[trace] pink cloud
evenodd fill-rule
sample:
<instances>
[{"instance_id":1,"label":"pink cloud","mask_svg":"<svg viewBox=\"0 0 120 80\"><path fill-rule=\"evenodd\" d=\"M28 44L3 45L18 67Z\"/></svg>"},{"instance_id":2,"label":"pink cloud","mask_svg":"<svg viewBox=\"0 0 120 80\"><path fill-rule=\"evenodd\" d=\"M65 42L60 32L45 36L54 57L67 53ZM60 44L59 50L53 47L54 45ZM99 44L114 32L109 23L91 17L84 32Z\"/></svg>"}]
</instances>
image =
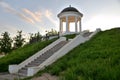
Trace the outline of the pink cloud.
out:
<instances>
[{"instance_id":1,"label":"pink cloud","mask_svg":"<svg viewBox=\"0 0 120 80\"><path fill-rule=\"evenodd\" d=\"M44 16L49 20L56 26L57 26L57 22L54 18L53 14L50 10L46 10Z\"/></svg>"},{"instance_id":2,"label":"pink cloud","mask_svg":"<svg viewBox=\"0 0 120 80\"><path fill-rule=\"evenodd\" d=\"M41 13L39 12L33 12L27 9L23 9L23 11L24 13L29 15L29 17L31 17L34 21L39 22L41 22Z\"/></svg>"},{"instance_id":3,"label":"pink cloud","mask_svg":"<svg viewBox=\"0 0 120 80\"><path fill-rule=\"evenodd\" d=\"M30 18L24 15L24 14L17 11L11 6L5 2L1 1L0 2L0 6L6 11L17 16L22 19L30 23L35 23L33 22L35 21Z\"/></svg>"}]
</instances>

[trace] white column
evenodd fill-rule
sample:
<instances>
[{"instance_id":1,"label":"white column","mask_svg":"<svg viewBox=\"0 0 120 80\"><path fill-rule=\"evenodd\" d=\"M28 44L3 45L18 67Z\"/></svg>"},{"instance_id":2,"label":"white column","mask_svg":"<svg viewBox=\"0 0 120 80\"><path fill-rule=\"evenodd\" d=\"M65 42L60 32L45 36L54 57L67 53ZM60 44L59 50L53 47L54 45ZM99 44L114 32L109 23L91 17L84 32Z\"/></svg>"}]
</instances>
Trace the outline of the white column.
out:
<instances>
[{"instance_id":1,"label":"white column","mask_svg":"<svg viewBox=\"0 0 120 80\"><path fill-rule=\"evenodd\" d=\"M64 32L63 31L63 23L61 18L60 20L60 33Z\"/></svg>"},{"instance_id":2,"label":"white column","mask_svg":"<svg viewBox=\"0 0 120 80\"><path fill-rule=\"evenodd\" d=\"M66 16L66 33L68 33L69 32L68 27L69 26L68 23L68 16Z\"/></svg>"},{"instance_id":3,"label":"white column","mask_svg":"<svg viewBox=\"0 0 120 80\"><path fill-rule=\"evenodd\" d=\"M79 25L79 32L83 31L81 29L81 20L80 18Z\"/></svg>"},{"instance_id":4,"label":"white column","mask_svg":"<svg viewBox=\"0 0 120 80\"><path fill-rule=\"evenodd\" d=\"M68 30L70 33L70 22L68 22Z\"/></svg>"},{"instance_id":5,"label":"white column","mask_svg":"<svg viewBox=\"0 0 120 80\"><path fill-rule=\"evenodd\" d=\"M77 16L75 16L75 32L78 32L77 28L78 30L77 25Z\"/></svg>"}]
</instances>

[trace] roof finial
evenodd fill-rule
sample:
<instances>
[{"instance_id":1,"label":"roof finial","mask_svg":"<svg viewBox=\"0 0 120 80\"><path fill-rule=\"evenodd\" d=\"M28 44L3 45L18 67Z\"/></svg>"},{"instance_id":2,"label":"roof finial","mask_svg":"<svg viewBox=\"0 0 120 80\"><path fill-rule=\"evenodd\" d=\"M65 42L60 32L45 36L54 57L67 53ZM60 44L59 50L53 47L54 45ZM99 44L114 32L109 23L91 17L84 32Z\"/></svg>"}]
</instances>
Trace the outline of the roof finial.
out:
<instances>
[{"instance_id":1,"label":"roof finial","mask_svg":"<svg viewBox=\"0 0 120 80\"><path fill-rule=\"evenodd\" d=\"M71 5L68 6L71 7Z\"/></svg>"}]
</instances>

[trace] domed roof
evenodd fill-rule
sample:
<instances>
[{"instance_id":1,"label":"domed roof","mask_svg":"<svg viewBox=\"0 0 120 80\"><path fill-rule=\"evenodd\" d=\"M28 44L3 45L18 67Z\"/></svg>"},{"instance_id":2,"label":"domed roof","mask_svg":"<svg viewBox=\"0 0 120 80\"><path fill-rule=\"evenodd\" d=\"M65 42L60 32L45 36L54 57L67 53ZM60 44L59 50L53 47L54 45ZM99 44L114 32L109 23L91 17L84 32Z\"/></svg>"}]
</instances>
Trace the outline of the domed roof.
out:
<instances>
[{"instance_id":1,"label":"domed roof","mask_svg":"<svg viewBox=\"0 0 120 80\"><path fill-rule=\"evenodd\" d=\"M81 16L82 18L83 16L83 14L79 12L76 8L72 7L71 8L71 4L70 6L62 10L57 16L59 17L64 14L68 14L68 13L65 12L71 12L69 14L76 14Z\"/></svg>"},{"instance_id":2,"label":"domed roof","mask_svg":"<svg viewBox=\"0 0 120 80\"><path fill-rule=\"evenodd\" d=\"M73 12L80 12L75 8L70 6L66 8L61 11L61 13L66 12L72 11Z\"/></svg>"}]
</instances>

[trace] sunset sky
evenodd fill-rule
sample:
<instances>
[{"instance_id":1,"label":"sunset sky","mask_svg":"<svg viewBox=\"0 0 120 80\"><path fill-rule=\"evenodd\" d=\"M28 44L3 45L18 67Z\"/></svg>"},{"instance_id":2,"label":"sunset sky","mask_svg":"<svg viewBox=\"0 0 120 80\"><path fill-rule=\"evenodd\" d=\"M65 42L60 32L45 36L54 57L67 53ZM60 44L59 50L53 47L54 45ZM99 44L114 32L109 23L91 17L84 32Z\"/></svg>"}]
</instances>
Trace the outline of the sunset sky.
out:
<instances>
[{"instance_id":1,"label":"sunset sky","mask_svg":"<svg viewBox=\"0 0 120 80\"><path fill-rule=\"evenodd\" d=\"M96 29L96 28L100 28L103 30L109 29L115 27L120 27L120 0L0 0L0 34L5 31L8 31L13 37L17 31L18 30L22 30L24 33L25 34L38 32L38 30L41 34L45 34L45 30L49 30L52 28L57 30L58 32L59 28L59 19L57 18L57 14L61 12L61 10L62 10L70 5L73 7L74 7L80 11L84 15L82 19L82 29L84 30L88 29L92 31Z\"/></svg>"}]
</instances>

